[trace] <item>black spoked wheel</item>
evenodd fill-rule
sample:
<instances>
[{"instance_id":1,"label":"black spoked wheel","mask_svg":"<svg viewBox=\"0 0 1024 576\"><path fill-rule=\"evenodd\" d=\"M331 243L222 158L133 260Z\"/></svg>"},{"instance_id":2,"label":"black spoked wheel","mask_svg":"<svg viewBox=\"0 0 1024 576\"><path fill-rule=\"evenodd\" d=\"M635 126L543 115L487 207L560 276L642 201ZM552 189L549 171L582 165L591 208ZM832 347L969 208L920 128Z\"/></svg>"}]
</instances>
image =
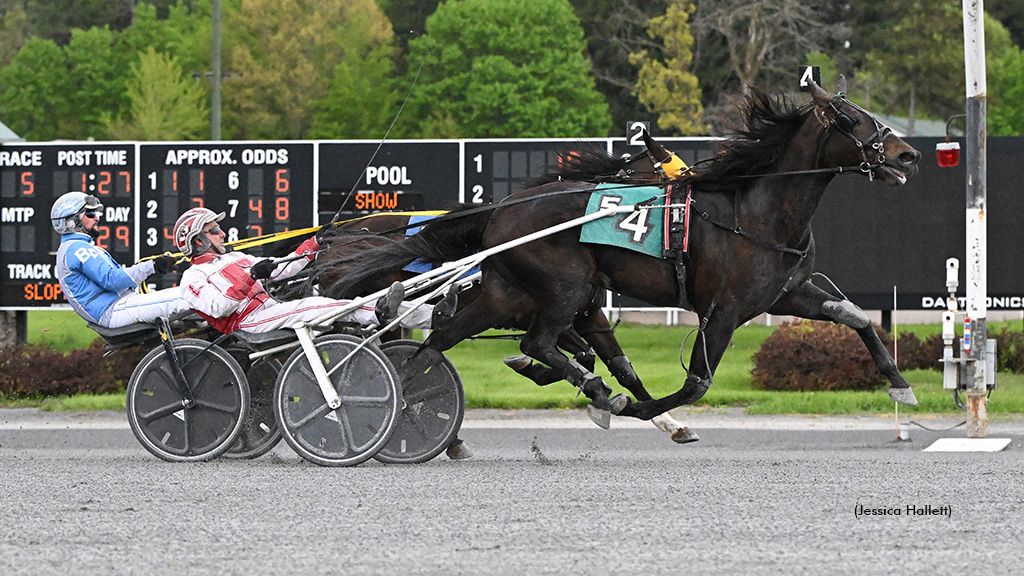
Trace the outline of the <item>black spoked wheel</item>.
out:
<instances>
[{"instance_id":1,"label":"black spoked wheel","mask_svg":"<svg viewBox=\"0 0 1024 576\"><path fill-rule=\"evenodd\" d=\"M224 454L224 458L241 459L254 459L266 454L280 442L282 434L274 413L273 399L276 380L281 370L282 365L280 361L271 357L263 357L250 362L248 358L249 350L242 348L229 348L228 352L244 367L250 391L250 410L237 439Z\"/></svg>"},{"instance_id":2,"label":"black spoked wheel","mask_svg":"<svg viewBox=\"0 0 1024 576\"><path fill-rule=\"evenodd\" d=\"M175 462L205 461L215 458L228 450L239 434L249 409L249 388L244 374L238 363L223 349L198 339L179 339L172 343L195 401L194 405L186 408L175 377L171 360L162 345L147 354L136 368L127 387L126 410L132 432L147 451L162 459Z\"/></svg>"},{"instance_id":3,"label":"black spoked wheel","mask_svg":"<svg viewBox=\"0 0 1024 576\"><path fill-rule=\"evenodd\" d=\"M445 359L425 373L417 376L410 381L402 383L403 407L393 434L388 442L374 457L381 461L391 463L419 463L428 461L446 449L455 438L461 427L465 411L465 397L460 377L450 361ZM399 366L416 352L421 343L414 340L397 340L380 345L381 349L395 366Z\"/></svg>"},{"instance_id":4,"label":"black spoked wheel","mask_svg":"<svg viewBox=\"0 0 1024 576\"><path fill-rule=\"evenodd\" d=\"M388 440L394 428L399 410L401 395L396 371L385 355L374 345L366 346L346 361L342 362L362 341L358 338L346 335L328 335L314 339L317 354L342 402L340 407L333 409L328 405L303 350L297 349L285 363L276 384L274 400L275 412L286 442L303 458L323 466L353 466L371 458Z\"/></svg>"}]
</instances>

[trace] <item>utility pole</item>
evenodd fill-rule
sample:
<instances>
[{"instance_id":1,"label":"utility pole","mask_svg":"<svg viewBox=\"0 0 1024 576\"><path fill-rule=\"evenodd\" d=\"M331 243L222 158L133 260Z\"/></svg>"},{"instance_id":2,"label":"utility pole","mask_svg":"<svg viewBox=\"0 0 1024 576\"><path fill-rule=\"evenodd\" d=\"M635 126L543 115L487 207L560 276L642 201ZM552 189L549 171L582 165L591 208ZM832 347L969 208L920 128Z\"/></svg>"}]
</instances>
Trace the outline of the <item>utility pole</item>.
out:
<instances>
[{"instance_id":1,"label":"utility pole","mask_svg":"<svg viewBox=\"0 0 1024 576\"><path fill-rule=\"evenodd\" d=\"M221 42L221 0L213 0L212 25L212 85L211 108L211 140L221 140L221 91L222 69Z\"/></svg>"},{"instance_id":2,"label":"utility pole","mask_svg":"<svg viewBox=\"0 0 1024 576\"><path fill-rule=\"evenodd\" d=\"M987 363L986 358L987 338L987 217L986 156L986 118L987 100L983 0L963 0L963 13L967 116L966 145L966 236L967 246L966 287L967 294L964 343L965 363L965 385L967 389L967 432L969 438L985 438L987 423Z\"/></svg>"}]
</instances>

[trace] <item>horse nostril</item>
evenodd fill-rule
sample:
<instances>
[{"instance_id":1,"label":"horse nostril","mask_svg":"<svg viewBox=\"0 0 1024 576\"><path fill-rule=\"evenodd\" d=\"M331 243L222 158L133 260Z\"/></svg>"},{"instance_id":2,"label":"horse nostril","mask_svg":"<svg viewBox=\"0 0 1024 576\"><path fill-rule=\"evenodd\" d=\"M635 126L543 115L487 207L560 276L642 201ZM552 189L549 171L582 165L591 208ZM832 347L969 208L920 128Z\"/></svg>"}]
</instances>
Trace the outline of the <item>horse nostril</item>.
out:
<instances>
[{"instance_id":1,"label":"horse nostril","mask_svg":"<svg viewBox=\"0 0 1024 576\"><path fill-rule=\"evenodd\" d=\"M907 151L900 154L899 158L902 163L906 165L912 165L917 164L920 159L921 154L915 150L910 150L912 151Z\"/></svg>"}]
</instances>

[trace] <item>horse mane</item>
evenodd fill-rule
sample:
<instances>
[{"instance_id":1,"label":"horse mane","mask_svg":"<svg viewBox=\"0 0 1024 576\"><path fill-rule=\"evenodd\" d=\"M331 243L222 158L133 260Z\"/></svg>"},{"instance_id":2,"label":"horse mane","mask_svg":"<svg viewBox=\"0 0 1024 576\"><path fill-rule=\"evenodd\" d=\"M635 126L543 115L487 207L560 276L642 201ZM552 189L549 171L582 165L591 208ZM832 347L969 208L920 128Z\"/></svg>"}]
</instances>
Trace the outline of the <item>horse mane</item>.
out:
<instances>
[{"instance_id":1,"label":"horse mane","mask_svg":"<svg viewBox=\"0 0 1024 576\"><path fill-rule=\"evenodd\" d=\"M613 182L617 180L619 172L627 168L629 161L625 158L617 158L609 154L603 146L591 143L581 143L579 147L570 151L565 151L558 154L560 160L558 169L526 182L526 187L530 188L553 182L564 181L584 182L589 181Z\"/></svg>"},{"instance_id":2,"label":"horse mane","mask_svg":"<svg viewBox=\"0 0 1024 576\"><path fill-rule=\"evenodd\" d=\"M684 179L687 184L706 190L735 190L750 185L754 179L745 176L768 174L776 170L782 154L804 122L810 111L810 106L797 106L783 94L771 95L751 86L751 92L746 98L742 109L745 128L741 129L721 143L722 151L702 169L697 170L694 176Z\"/></svg>"}]
</instances>

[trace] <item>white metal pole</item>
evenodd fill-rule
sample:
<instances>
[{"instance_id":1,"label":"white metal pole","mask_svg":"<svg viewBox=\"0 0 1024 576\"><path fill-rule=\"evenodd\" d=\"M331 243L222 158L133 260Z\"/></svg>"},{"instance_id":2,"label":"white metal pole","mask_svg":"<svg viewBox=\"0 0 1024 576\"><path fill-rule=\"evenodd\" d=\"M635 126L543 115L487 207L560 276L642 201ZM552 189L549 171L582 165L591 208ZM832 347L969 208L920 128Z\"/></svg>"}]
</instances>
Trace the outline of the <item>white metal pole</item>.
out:
<instances>
[{"instance_id":1,"label":"white metal pole","mask_svg":"<svg viewBox=\"0 0 1024 576\"><path fill-rule=\"evenodd\" d=\"M966 143L966 265L966 308L964 348L966 377L968 417L967 433L969 438L985 438L987 422L986 352L987 330L987 264L986 112L987 94L986 79L983 0L963 0L963 12L967 122ZM970 327L970 340L966 331Z\"/></svg>"}]
</instances>

